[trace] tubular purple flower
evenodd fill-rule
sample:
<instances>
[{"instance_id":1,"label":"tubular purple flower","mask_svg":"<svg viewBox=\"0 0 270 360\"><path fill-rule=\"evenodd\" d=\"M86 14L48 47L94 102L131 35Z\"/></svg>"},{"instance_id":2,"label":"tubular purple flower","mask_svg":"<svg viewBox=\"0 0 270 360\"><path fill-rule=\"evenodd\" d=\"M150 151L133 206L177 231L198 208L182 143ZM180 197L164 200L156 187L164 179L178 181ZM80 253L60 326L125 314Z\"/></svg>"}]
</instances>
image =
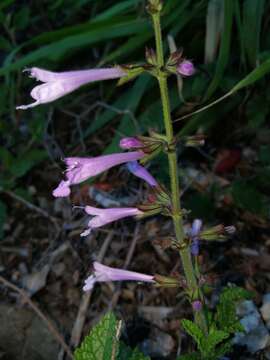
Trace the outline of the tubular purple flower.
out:
<instances>
[{"instance_id":1,"label":"tubular purple flower","mask_svg":"<svg viewBox=\"0 0 270 360\"><path fill-rule=\"evenodd\" d=\"M143 145L141 141L134 137L124 137L126 138L122 138L119 143L120 148L124 149L128 149L139 148L143 147Z\"/></svg>"},{"instance_id":2,"label":"tubular purple flower","mask_svg":"<svg viewBox=\"0 0 270 360\"><path fill-rule=\"evenodd\" d=\"M192 240L191 247L190 252L191 250L192 255L197 256L198 256L199 252L199 234L202 227L202 221L199 219L195 219L192 224L192 227L190 231L190 235Z\"/></svg>"},{"instance_id":3,"label":"tubular purple flower","mask_svg":"<svg viewBox=\"0 0 270 360\"><path fill-rule=\"evenodd\" d=\"M198 237L198 235L202 227L202 220L198 219L195 219L192 224L191 232L191 236L194 237Z\"/></svg>"},{"instance_id":4,"label":"tubular purple flower","mask_svg":"<svg viewBox=\"0 0 270 360\"><path fill-rule=\"evenodd\" d=\"M195 73L195 69L193 64L192 62L188 60L183 60L177 67L177 72L182 75L185 76L191 76Z\"/></svg>"},{"instance_id":5,"label":"tubular purple flower","mask_svg":"<svg viewBox=\"0 0 270 360\"><path fill-rule=\"evenodd\" d=\"M132 161L127 163L127 167L130 172L136 176L146 181L150 186L154 186L154 187L158 185L157 181L154 178L148 171L147 169L142 166L136 161Z\"/></svg>"},{"instance_id":6,"label":"tubular purple flower","mask_svg":"<svg viewBox=\"0 0 270 360\"><path fill-rule=\"evenodd\" d=\"M67 167L65 174L66 176L66 180L60 182L58 186L53 192L53 196L58 197L64 197L70 195L70 186L74 184L78 184L84 181L93 176L95 176L117 165L128 162L133 161L140 159L144 156L144 152L138 151L136 152L118 153L89 158L73 157L67 158L64 160Z\"/></svg>"},{"instance_id":7,"label":"tubular purple flower","mask_svg":"<svg viewBox=\"0 0 270 360\"><path fill-rule=\"evenodd\" d=\"M31 77L44 83L33 88L30 94L35 101L33 104L17 106L16 109L20 109L24 110L42 104L51 102L72 92L87 83L111 79L120 78L126 75L125 71L118 67L98 69L83 70L63 72L53 72L34 67L23 71L29 71Z\"/></svg>"},{"instance_id":8,"label":"tubular purple flower","mask_svg":"<svg viewBox=\"0 0 270 360\"><path fill-rule=\"evenodd\" d=\"M98 262L94 262L93 267L94 265L94 274L89 276L85 281L83 289L85 291L91 291L93 288L96 282L122 281L137 281L142 282L155 283L154 276L139 273L106 266Z\"/></svg>"},{"instance_id":9,"label":"tubular purple flower","mask_svg":"<svg viewBox=\"0 0 270 360\"><path fill-rule=\"evenodd\" d=\"M102 226L117 220L127 217L141 215L143 214L143 212L136 208L115 208L101 209L89 206L86 206L84 210L88 214L94 216L88 223L88 227L82 234L81 232L81 236L88 236L93 228L98 228Z\"/></svg>"}]
</instances>

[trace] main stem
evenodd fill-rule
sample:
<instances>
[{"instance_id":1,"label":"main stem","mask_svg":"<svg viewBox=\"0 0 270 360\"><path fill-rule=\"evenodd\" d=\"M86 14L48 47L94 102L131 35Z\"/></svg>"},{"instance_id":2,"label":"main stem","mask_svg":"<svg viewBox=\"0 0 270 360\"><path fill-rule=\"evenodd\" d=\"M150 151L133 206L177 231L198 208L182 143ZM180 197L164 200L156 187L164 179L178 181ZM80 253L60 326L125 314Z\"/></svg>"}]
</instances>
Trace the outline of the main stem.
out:
<instances>
[{"instance_id":1,"label":"main stem","mask_svg":"<svg viewBox=\"0 0 270 360\"><path fill-rule=\"evenodd\" d=\"M169 95L168 91L167 76L163 71L164 62L161 31L160 20L160 13L156 13L152 15L154 27L158 67L158 80L160 89L163 112L163 117L167 140L168 148L167 154L168 158L170 178L172 199L172 217L177 241L180 245L184 245L184 240L185 236L183 228L183 223L181 211L180 194L180 188L178 172L176 146L175 146L173 129L171 116ZM180 252L182 263L189 293L192 294L200 294L190 253L190 248L183 246ZM201 311L194 314L196 323L205 331L207 330L204 314Z\"/></svg>"}]
</instances>

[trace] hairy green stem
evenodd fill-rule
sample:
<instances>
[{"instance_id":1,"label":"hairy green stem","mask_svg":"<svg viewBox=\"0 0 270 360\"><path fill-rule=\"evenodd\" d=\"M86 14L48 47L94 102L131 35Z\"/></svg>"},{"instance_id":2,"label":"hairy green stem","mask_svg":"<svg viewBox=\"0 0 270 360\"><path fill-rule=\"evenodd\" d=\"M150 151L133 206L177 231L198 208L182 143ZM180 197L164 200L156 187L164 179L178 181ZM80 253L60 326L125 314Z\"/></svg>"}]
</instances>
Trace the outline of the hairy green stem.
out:
<instances>
[{"instance_id":1,"label":"hairy green stem","mask_svg":"<svg viewBox=\"0 0 270 360\"><path fill-rule=\"evenodd\" d=\"M172 217L177 241L180 245L184 245L184 240L185 236L183 228L183 224L181 211L180 194L180 188L178 172L177 157L172 121L171 116L169 95L168 91L167 76L163 71L164 62L161 31L160 20L160 14L155 12L152 16L154 26L155 36L158 67L158 80L160 89L163 112L163 117L167 140L168 147L167 151L170 177L172 200ZM189 294L198 294L200 293L190 253L189 247L182 246L180 253L188 290ZM194 313L196 323L206 332L207 332L206 320L202 311Z\"/></svg>"}]
</instances>

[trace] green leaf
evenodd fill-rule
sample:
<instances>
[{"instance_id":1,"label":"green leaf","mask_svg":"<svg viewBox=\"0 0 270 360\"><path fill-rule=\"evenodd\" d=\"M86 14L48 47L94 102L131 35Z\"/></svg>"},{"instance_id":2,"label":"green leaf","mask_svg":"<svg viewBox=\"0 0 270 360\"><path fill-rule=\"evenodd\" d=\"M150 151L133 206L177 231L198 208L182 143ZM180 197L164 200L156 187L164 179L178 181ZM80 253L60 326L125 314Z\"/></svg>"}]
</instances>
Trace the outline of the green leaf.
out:
<instances>
[{"instance_id":1,"label":"green leaf","mask_svg":"<svg viewBox=\"0 0 270 360\"><path fill-rule=\"evenodd\" d=\"M198 325L189 320L185 319L184 318L181 322L182 325L184 329L195 341L197 345L201 352L201 343L204 337L204 333L203 332L199 327Z\"/></svg>"},{"instance_id":2,"label":"green leaf","mask_svg":"<svg viewBox=\"0 0 270 360\"><path fill-rule=\"evenodd\" d=\"M151 360L150 357L146 356L140 352L137 348L135 348L132 353L131 357L127 360Z\"/></svg>"},{"instance_id":3,"label":"green leaf","mask_svg":"<svg viewBox=\"0 0 270 360\"><path fill-rule=\"evenodd\" d=\"M147 31L149 30L149 25L145 19L133 19L135 18L128 19L126 16L123 20L115 19L106 20L106 23L90 24L92 25L87 24L89 28L91 25L91 30L86 30L81 33L65 37L59 41L55 41L48 45L43 46L31 52L13 63L10 63L11 59L0 69L0 75L5 75L10 71L14 71L32 63L36 63L42 59L49 59L56 60L65 55L68 51L81 49L86 46L89 46L95 43L121 37L129 36ZM13 55L15 55L15 51Z\"/></svg>"},{"instance_id":4,"label":"green leaf","mask_svg":"<svg viewBox=\"0 0 270 360\"><path fill-rule=\"evenodd\" d=\"M243 21L242 25L243 29L242 34L242 39L249 63L251 66L255 66L256 64L259 48L259 42L261 33L261 29L262 17L264 13L265 0L256 0L254 3L254 0L244 0L243 5Z\"/></svg>"},{"instance_id":5,"label":"green leaf","mask_svg":"<svg viewBox=\"0 0 270 360\"><path fill-rule=\"evenodd\" d=\"M21 177L23 176L36 165L48 157L46 151L37 149L33 149L28 151L28 152L23 154L12 162L9 171L10 169L11 173L17 177Z\"/></svg>"},{"instance_id":6,"label":"green leaf","mask_svg":"<svg viewBox=\"0 0 270 360\"><path fill-rule=\"evenodd\" d=\"M10 51L12 47L12 45L4 36L0 35L0 48L1 50Z\"/></svg>"},{"instance_id":7,"label":"green leaf","mask_svg":"<svg viewBox=\"0 0 270 360\"><path fill-rule=\"evenodd\" d=\"M253 213L256 213L261 215L265 215L266 209L264 202L264 197L262 193L260 193L252 183L245 180L238 180L233 182L231 190L232 195L236 205L240 207Z\"/></svg>"},{"instance_id":8,"label":"green leaf","mask_svg":"<svg viewBox=\"0 0 270 360\"><path fill-rule=\"evenodd\" d=\"M0 239L4 238L3 237L3 229L7 216L7 208L4 202L0 201Z\"/></svg>"},{"instance_id":9,"label":"green leaf","mask_svg":"<svg viewBox=\"0 0 270 360\"><path fill-rule=\"evenodd\" d=\"M123 1L119 2L116 4L111 6L102 13L98 15L95 17L95 21L104 20L108 19L114 16L124 13L128 10L133 7L133 8L139 4L140 0L126 0L128 1Z\"/></svg>"},{"instance_id":10,"label":"green leaf","mask_svg":"<svg viewBox=\"0 0 270 360\"><path fill-rule=\"evenodd\" d=\"M183 120L190 117L198 114L208 109L224 100L238 91L246 87L251 85L263 77L269 72L270 72L270 59L268 59L255 69L251 72L243 79L239 82L228 92L226 94L207 105L203 106L197 110L189 114L185 115L180 118L174 120L175 122L178 121ZM178 135L187 134L186 127L187 125L190 129L191 127L189 122L179 133ZM194 121L198 121L196 116L194 120L193 118L190 122Z\"/></svg>"},{"instance_id":11,"label":"green leaf","mask_svg":"<svg viewBox=\"0 0 270 360\"><path fill-rule=\"evenodd\" d=\"M141 353L137 348L133 349L132 349L126 345L122 342L120 342L119 347L119 351L118 355L117 360L150 360L150 358Z\"/></svg>"},{"instance_id":12,"label":"green leaf","mask_svg":"<svg viewBox=\"0 0 270 360\"><path fill-rule=\"evenodd\" d=\"M254 83L266 75L270 70L270 59L267 60L257 67L252 71L242 80L235 85L227 95L228 96L233 94L241 89L253 84Z\"/></svg>"},{"instance_id":13,"label":"green leaf","mask_svg":"<svg viewBox=\"0 0 270 360\"><path fill-rule=\"evenodd\" d=\"M236 312L236 303L241 300L245 299L249 299L251 297L251 293L244 289L236 286L231 286L224 289L220 295L219 302L217 308L215 317L215 321L218 326L218 328L226 332L230 333L234 333L237 331L242 332L243 328L237 317Z\"/></svg>"},{"instance_id":14,"label":"green leaf","mask_svg":"<svg viewBox=\"0 0 270 360\"><path fill-rule=\"evenodd\" d=\"M1 0L0 6L0 10L2 10L6 7L12 4L15 0Z\"/></svg>"},{"instance_id":15,"label":"green leaf","mask_svg":"<svg viewBox=\"0 0 270 360\"><path fill-rule=\"evenodd\" d=\"M203 350L203 354L207 355L211 355L212 351L216 348L217 345L229 337L230 335L229 333L221 330L215 330L202 340L202 342L201 346Z\"/></svg>"},{"instance_id":16,"label":"green leaf","mask_svg":"<svg viewBox=\"0 0 270 360\"><path fill-rule=\"evenodd\" d=\"M118 325L116 318L113 313L107 313L97 325L91 330L90 335L86 336L81 345L75 352L75 360L115 360L118 352L118 346L116 337Z\"/></svg>"},{"instance_id":17,"label":"green leaf","mask_svg":"<svg viewBox=\"0 0 270 360\"><path fill-rule=\"evenodd\" d=\"M228 0L224 2L224 28L222 33L221 44L214 77L210 84L205 96L204 99L205 100L209 99L213 94L219 85L223 77L224 72L228 62L230 54L231 35L232 27L232 20L233 16L234 0Z\"/></svg>"},{"instance_id":18,"label":"green leaf","mask_svg":"<svg viewBox=\"0 0 270 360\"><path fill-rule=\"evenodd\" d=\"M24 7L23 7L15 14L13 22L16 29L21 30L22 30L26 28L29 22L30 18L30 7L26 6Z\"/></svg>"},{"instance_id":19,"label":"green leaf","mask_svg":"<svg viewBox=\"0 0 270 360\"><path fill-rule=\"evenodd\" d=\"M214 61L216 52L218 46L224 15L224 4L223 0L209 0L207 10L206 25L205 48L205 64L211 63Z\"/></svg>"},{"instance_id":20,"label":"green leaf","mask_svg":"<svg viewBox=\"0 0 270 360\"><path fill-rule=\"evenodd\" d=\"M219 359L223 356L231 352L232 348L232 345L230 340L226 342L224 342L224 344L222 344L215 350L214 355L214 359Z\"/></svg>"}]
</instances>

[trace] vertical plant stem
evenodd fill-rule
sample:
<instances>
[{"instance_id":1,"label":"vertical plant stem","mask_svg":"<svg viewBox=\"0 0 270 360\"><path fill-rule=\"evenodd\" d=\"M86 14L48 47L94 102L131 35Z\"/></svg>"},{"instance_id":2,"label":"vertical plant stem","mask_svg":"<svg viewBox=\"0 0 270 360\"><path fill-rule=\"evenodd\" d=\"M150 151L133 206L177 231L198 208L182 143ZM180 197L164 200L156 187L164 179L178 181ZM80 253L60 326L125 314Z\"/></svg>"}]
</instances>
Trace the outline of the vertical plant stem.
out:
<instances>
[{"instance_id":1,"label":"vertical plant stem","mask_svg":"<svg viewBox=\"0 0 270 360\"><path fill-rule=\"evenodd\" d=\"M177 241L179 245L183 245L185 236L183 226L180 198L180 188L178 172L177 156L171 116L169 95L168 91L167 76L162 70L164 63L162 40L160 21L160 13L156 12L152 16L154 26L158 67L158 80L160 89L163 112L163 117L167 140L168 148L167 154L168 158L171 188L172 200L172 217ZM200 294L194 268L191 257L190 250L188 247L183 246L180 252L182 263L189 293L192 294ZM206 332L207 332L206 320L202 311L194 313L196 323Z\"/></svg>"}]
</instances>

